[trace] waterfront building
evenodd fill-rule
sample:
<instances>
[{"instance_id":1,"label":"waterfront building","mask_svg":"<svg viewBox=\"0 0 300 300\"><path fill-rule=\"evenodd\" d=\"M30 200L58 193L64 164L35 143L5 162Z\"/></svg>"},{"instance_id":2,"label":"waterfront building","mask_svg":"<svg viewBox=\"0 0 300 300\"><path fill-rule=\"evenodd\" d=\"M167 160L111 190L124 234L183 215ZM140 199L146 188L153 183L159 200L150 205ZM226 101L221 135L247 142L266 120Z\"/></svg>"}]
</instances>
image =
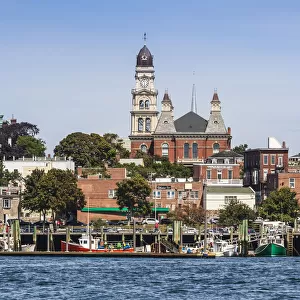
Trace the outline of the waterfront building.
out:
<instances>
[{"instance_id":1,"label":"waterfront building","mask_svg":"<svg viewBox=\"0 0 300 300\"><path fill-rule=\"evenodd\" d=\"M0 187L0 220L4 222L4 223L9 219L18 219L19 217L19 206L21 194L21 189L17 186L9 186L5 187Z\"/></svg>"},{"instance_id":2,"label":"waterfront building","mask_svg":"<svg viewBox=\"0 0 300 300\"><path fill-rule=\"evenodd\" d=\"M192 167L193 163L202 162L211 155L231 148L231 128L226 128L221 111L221 103L217 91L214 92L211 102L210 116L206 119L197 114L197 110L195 93L193 91L191 110L179 118L174 121L174 107L168 92L169 91L165 91L161 104L161 112L159 112L157 102L158 92L155 86L155 73L153 61L153 56L145 44L137 55L135 73L135 86L132 90L132 108L130 112L131 118L131 130L129 138L131 142L131 156L134 157L137 151L142 151L150 154L168 158L171 163L177 162Z\"/></svg>"},{"instance_id":3,"label":"waterfront building","mask_svg":"<svg viewBox=\"0 0 300 300\"><path fill-rule=\"evenodd\" d=\"M244 186L249 186L255 191L256 197L256 205L260 204L267 196L267 178L268 174L283 173L288 173L288 149L283 141L281 145L275 138L269 137L268 140L268 148L263 148L249 149L245 151L244 156Z\"/></svg>"}]
</instances>

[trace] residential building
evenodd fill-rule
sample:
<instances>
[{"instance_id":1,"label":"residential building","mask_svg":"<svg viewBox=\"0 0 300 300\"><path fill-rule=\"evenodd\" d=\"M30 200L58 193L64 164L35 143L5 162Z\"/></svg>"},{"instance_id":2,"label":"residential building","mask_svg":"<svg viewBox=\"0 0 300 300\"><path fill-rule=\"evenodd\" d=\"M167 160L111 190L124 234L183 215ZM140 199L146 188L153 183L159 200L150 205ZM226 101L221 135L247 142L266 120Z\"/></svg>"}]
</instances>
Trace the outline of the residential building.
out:
<instances>
[{"instance_id":1,"label":"residential building","mask_svg":"<svg viewBox=\"0 0 300 300\"><path fill-rule=\"evenodd\" d=\"M21 192L19 187L15 187L14 186L10 187L0 187L0 220L4 222L5 222L9 219L18 219L19 217L19 207Z\"/></svg>"},{"instance_id":2,"label":"residential building","mask_svg":"<svg viewBox=\"0 0 300 300\"><path fill-rule=\"evenodd\" d=\"M25 157L17 159L10 160L6 160L4 156L3 161L4 169L6 169L10 172L16 171L21 174L22 177L26 177L26 176L31 174L33 170L38 169L47 172L51 169L71 170L71 171L75 172L75 164L73 160L69 158L63 157L39 157L25 158Z\"/></svg>"},{"instance_id":3,"label":"residential building","mask_svg":"<svg viewBox=\"0 0 300 300\"><path fill-rule=\"evenodd\" d=\"M244 154L244 186L248 186L252 187L256 194L256 204L260 204L267 196L267 175L271 174L288 172L288 149L283 141L282 145L274 138L269 137L268 140L268 148L264 148L250 149L246 150Z\"/></svg>"}]
</instances>

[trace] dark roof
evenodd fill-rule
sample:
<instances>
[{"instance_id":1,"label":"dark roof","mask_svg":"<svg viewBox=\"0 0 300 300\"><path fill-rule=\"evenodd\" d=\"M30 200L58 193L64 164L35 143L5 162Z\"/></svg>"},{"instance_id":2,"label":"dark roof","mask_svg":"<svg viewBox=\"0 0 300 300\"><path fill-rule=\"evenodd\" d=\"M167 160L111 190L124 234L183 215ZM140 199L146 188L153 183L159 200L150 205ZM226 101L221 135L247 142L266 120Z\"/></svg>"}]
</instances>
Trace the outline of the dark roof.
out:
<instances>
[{"instance_id":1,"label":"dark roof","mask_svg":"<svg viewBox=\"0 0 300 300\"><path fill-rule=\"evenodd\" d=\"M137 56L137 62L136 66L139 67L153 67L153 57L150 52L146 45L144 45L142 49L139 52Z\"/></svg>"},{"instance_id":2,"label":"dark roof","mask_svg":"<svg viewBox=\"0 0 300 300\"><path fill-rule=\"evenodd\" d=\"M227 150L217 153L214 154L209 157L218 158L226 158L230 157L228 158L238 157L242 157L244 156L231 150Z\"/></svg>"},{"instance_id":3,"label":"dark roof","mask_svg":"<svg viewBox=\"0 0 300 300\"><path fill-rule=\"evenodd\" d=\"M300 157L300 153L292 156L291 157L291 158L296 157L294 158L299 157Z\"/></svg>"},{"instance_id":4,"label":"dark roof","mask_svg":"<svg viewBox=\"0 0 300 300\"><path fill-rule=\"evenodd\" d=\"M219 100L217 92L215 92L213 96L212 102L213 101L219 101Z\"/></svg>"},{"instance_id":5,"label":"dark roof","mask_svg":"<svg viewBox=\"0 0 300 300\"><path fill-rule=\"evenodd\" d=\"M174 122L175 126L177 132L205 132L207 125L208 121L203 118L197 114L191 111L181 117Z\"/></svg>"}]
</instances>

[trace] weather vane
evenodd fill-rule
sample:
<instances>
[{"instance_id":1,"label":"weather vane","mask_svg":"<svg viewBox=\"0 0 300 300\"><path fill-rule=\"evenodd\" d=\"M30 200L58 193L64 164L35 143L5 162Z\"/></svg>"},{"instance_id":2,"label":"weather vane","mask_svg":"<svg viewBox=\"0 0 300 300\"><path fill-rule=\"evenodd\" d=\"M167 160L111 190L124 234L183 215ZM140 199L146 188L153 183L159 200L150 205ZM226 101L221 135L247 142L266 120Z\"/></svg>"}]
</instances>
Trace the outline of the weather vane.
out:
<instances>
[{"instance_id":1,"label":"weather vane","mask_svg":"<svg viewBox=\"0 0 300 300\"><path fill-rule=\"evenodd\" d=\"M146 35L146 31L144 34L144 41L146 45L147 36Z\"/></svg>"}]
</instances>

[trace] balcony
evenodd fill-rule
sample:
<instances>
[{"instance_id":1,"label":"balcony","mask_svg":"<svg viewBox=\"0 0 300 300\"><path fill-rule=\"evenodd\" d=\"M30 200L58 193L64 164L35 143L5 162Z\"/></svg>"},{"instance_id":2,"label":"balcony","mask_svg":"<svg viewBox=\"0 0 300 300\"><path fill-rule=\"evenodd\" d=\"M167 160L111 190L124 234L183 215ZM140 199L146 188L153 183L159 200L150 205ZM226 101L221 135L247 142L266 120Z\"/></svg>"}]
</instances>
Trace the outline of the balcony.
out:
<instances>
[{"instance_id":1,"label":"balcony","mask_svg":"<svg viewBox=\"0 0 300 300\"><path fill-rule=\"evenodd\" d=\"M230 186L228 185L235 186L243 186L243 179L207 179L206 182L207 186Z\"/></svg>"}]
</instances>

